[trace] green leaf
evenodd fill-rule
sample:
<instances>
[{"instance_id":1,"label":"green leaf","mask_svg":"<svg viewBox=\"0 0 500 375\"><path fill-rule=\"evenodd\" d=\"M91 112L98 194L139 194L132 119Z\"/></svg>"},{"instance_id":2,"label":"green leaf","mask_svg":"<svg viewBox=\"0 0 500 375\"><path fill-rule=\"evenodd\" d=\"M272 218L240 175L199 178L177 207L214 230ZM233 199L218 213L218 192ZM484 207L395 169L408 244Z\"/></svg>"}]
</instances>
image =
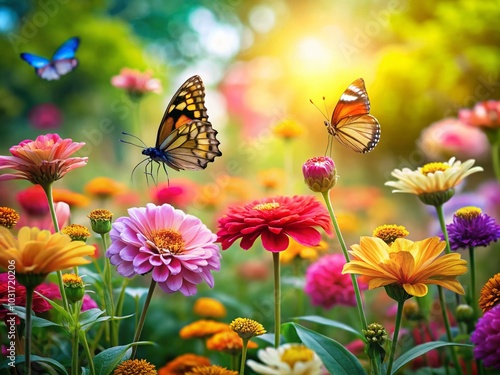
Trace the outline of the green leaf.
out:
<instances>
[{"instance_id":1,"label":"green leaf","mask_svg":"<svg viewBox=\"0 0 500 375\"><path fill-rule=\"evenodd\" d=\"M62 327L60 324L38 317L33 314L32 315L32 327L40 327L57 326ZM18 306L14 306L11 311L15 313L20 319L25 320L26 320L26 311L25 307Z\"/></svg>"},{"instance_id":2,"label":"green leaf","mask_svg":"<svg viewBox=\"0 0 500 375\"><path fill-rule=\"evenodd\" d=\"M301 342L309 348L316 352L321 359L325 367L330 374L341 375L366 375L365 371L356 357L352 354L341 344L336 341L302 326L296 323L288 323L284 325L286 330L294 329Z\"/></svg>"},{"instance_id":3,"label":"green leaf","mask_svg":"<svg viewBox=\"0 0 500 375\"><path fill-rule=\"evenodd\" d=\"M474 347L470 344L454 343L439 341L434 341L432 342L428 342L417 346L411 349L404 353L398 358L394 361L393 368L391 375L398 371L402 367L414 359L432 350L439 348L449 346Z\"/></svg>"},{"instance_id":4,"label":"green leaf","mask_svg":"<svg viewBox=\"0 0 500 375\"><path fill-rule=\"evenodd\" d=\"M54 359L41 357L32 354L31 358L31 362L37 362L46 363L51 365L55 368L61 373L67 375L69 375L68 374L65 368L62 364L55 360ZM23 355L17 355L15 359L15 364L20 364L25 362L25 356ZM0 365L0 369L3 369L9 367L9 361L5 361Z\"/></svg>"},{"instance_id":5,"label":"green leaf","mask_svg":"<svg viewBox=\"0 0 500 375\"><path fill-rule=\"evenodd\" d=\"M130 356L131 352L130 348L134 345L155 345L155 343L147 341L143 341L121 346L112 347L105 350L101 352L94 357L94 364L95 370L97 375L109 375L113 370L122 360L127 360Z\"/></svg>"},{"instance_id":6,"label":"green leaf","mask_svg":"<svg viewBox=\"0 0 500 375\"><path fill-rule=\"evenodd\" d=\"M321 317L322 316L309 315L311 316L302 316L293 318L294 320L298 320L311 322L332 327L341 329L351 333L360 338L364 341L365 339L363 334L359 331L346 324L333 320Z\"/></svg>"}]
</instances>

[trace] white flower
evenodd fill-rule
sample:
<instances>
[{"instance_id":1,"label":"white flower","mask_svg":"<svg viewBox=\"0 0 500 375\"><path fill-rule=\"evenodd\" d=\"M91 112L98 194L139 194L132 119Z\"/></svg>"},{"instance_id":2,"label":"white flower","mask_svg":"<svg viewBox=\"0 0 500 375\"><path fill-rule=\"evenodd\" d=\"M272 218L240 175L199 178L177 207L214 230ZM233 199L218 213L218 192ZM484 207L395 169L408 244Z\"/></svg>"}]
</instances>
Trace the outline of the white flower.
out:
<instances>
[{"instance_id":1,"label":"white flower","mask_svg":"<svg viewBox=\"0 0 500 375\"><path fill-rule=\"evenodd\" d=\"M386 186L390 186L394 188L393 192L409 193L418 195L429 193L442 192L455 187L466 177L472 174L483 170L483 168L478 166L471 168L476 160L470 159L463 163L457 160L453 157L447 162L442 163L440 162L427 164L413 171L408 168L396 169L390 174L398 179L398 181L390 181L385 183Z\"/></svg>"},{"instance_id":2,"label":"white flower","mask_svg":"<svg viewBox=\"0 0 500 375\"><path fill-rule=\"evenodd\" d=\"M262 375L317 375L321 373L322 362L315 352L301 344L284 344L276 349L271 347L259 350L257 356L264 363L262 364L252 360L247 360L247 365L255 372Z\"/></svg>"}]
</instances>

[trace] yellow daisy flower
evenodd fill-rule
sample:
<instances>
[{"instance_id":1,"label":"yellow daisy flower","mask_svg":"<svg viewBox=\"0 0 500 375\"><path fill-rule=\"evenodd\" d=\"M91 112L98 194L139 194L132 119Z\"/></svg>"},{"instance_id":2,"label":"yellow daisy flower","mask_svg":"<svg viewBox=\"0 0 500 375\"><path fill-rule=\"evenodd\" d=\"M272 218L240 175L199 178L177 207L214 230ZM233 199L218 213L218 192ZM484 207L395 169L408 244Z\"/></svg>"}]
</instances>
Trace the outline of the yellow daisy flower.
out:
<instances>
[{"instance_id":1,"label":"yellow daisy flower","mask_svg":"<svg viewBox=\"0 0 500 375\"><path fill-rule=\"evenodd\" d=\"M370 289L396 284L400 286L411 296L423 297L428 293L428 284L436 284L460 294L464 294L464 289L455 277L467 272L467 262L462 259L460 253L453 253L440 256L447 244L436 236L415 242L402 238L398 238L390 245L386 244L382 239L374 237L361 237L360 244L352 245L350 252L353 258L349 263L345 264L342 273L360 274L367 283Z\"/></svg>"}]
</instances>

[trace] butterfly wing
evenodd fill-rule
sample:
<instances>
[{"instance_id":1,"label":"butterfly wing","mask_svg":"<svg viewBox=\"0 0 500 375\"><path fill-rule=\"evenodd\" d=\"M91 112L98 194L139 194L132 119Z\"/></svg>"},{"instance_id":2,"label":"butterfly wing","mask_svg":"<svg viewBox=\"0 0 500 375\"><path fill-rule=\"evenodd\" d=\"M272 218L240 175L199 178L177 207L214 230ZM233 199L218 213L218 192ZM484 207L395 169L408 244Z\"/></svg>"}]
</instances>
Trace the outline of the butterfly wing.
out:
<instances>
[{"instance_id":1,"label":"butterfly wing","mask_svg":"<svg viewBox=\"0 0 500 375\"><path fill-rule=\"evenodd\" d=\"M27 53L21 53L20 56L23 60L27 62L33 67L36 69L39 69L44 67L51 63L48 59L33 54Z\"/></svg>"},{"instance_id":2,"label":"butterfly wing","mask_svg":"<svg viewBox=\"0 0 500 375\"><path fill-rule=\"evenodd\" d=\"M217 132L208 121L192 120L174 129L162 143L159 148L163 151L164 162L170 167L176 170L196 170L205 169L208 162L213 162L215 157L223 155L217 147L220 143L216 138Z\"/></svg>"},{"instance_id":3,"label":"butterfly wing","mask_svg":"<svg viewBox=\"0 0 500 375\"><path fill-rule=\"evenodd\" d=\"M366 153L372 150L377 144L380 139L380 125L377 119L369 114L370 108L370 103L363 79L360 78L355 81L345 90L335 108L333 113L331 122L327 123L328 131L343 145L358 153Z\"/></svg>"},{"instance_id":4,"label":"butterfly wing","mask_svg":"<svg viewBox=\"0 0 500 375\"><path fill-rule=\"evenodd\" d=\"M163 149L162 145L164 142L175 129L179 129L183 125L193 120L197 120L207 122L208 118L207 112L204 101L205 94L203 82L199 76L195 75L185 81L173 96L165 111L158 130L156 142L156 148Z\"/></svg>"},{"instance_id":5,"label":"butterfly wing","mask_svg":"<svg viewBox=\"0 0 500 375\"><path fill-rule=\"evenodd\" d=\"M69 59L73 59L75 58L75 54L81 40L77 37L72 37L63 43L55 52L52 58L52 61Z\"/></svg>"}]
</instances>

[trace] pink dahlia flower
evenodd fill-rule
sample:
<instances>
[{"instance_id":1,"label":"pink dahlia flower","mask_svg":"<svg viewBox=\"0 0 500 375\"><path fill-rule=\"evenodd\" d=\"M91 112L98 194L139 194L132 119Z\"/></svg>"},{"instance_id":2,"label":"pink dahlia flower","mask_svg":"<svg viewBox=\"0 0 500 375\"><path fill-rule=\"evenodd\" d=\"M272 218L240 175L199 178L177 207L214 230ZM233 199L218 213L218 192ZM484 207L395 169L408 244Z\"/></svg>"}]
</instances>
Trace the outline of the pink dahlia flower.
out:
<instances>
[{"instance_id":1,"label":"pink dahlia flower","mask_svg":"<svg viewBox=\"0 0 500 375\"><path fill-rule=\"evenodd\" d=\"M31 140L26 140L17 145L10 148L11 156L0 156L0 169L13 169L18 172L14 173L0 175L0 181L15 179L22 179L30 181L34 184L47 185L61 178L68 172L76 168L81 167L86 165L88 157L69 157L85 145L82 141L81 143L74 142L70 139L63 139L57 134L39 135L35 141Z\"/></svg>"},{"instance_id":2,"label":"pink dahlia flower","mask_svg":"<svg viewBox=\"0 0 500 375\"><path fill-rule=\"evenodd\" d=\"M356 306L355 295L350 275L342 274L342 270L345 263L344 257L340 254L330 254L322 257L317 261L309 266L306 272L305 293L309 295L312 305L316 306L320 306L325 309L329 309L338 305L352 306ZM366 284L360 283L360 289L366 289Z\"/></svg>"},{"instance_id":3,"label":"pink dahlia flower","mask_svg":"<svg viewBox=\"0 0 500 375\"><path fill-rule=\"evenodd\" d=\"M105 253L121 275L130 278L136 275L142 275L152 272L152 277L166 293L171 293L179 291L186 296L196 294L196 285L204 281L212 288L214 283L211 271L220 269L220 254L219 247L215 243L216 237L198 218L178 210L167 204L159 206L150 203L145 207L128 209L129 217L120 217L113 224L110 233L112 244Z\"/></svg>"},{"instance_id":4,"label":"pink dahlia flower","mask_svg":"<svg viewBox=\"0 0 500 375\"><path fill-rule=\"evenodd\" d=\"M146 93L151 92L160 93L162 88L161 83L158 79L152 79L152 72L148 71L143 73L137 70L128 68L122 68L119 75L112 77L111 84L116 87L125 89L133 97L139 97Z\"/></svg>"},{"instance_id":5,"label":"pink dahlia flower","mask_svg":"<svg viewBox=\"0 0 500 375\"><path fill-rule=\"evenodd\" d=\"M314 227L320 227L330 234L332 229L329 215L325 207L312 196L299 196L287 197L279 196L274 198L266 198L252 202L243 206L236 206L230 207L227 213L219 219L218 241L222 243L222 250L228 249L237 239L241 239L240 247L246 250L251 248L256 240L260 235L264 249L273 252L279 252L288 248L289 236L304 246L317 246L321 240L321 233Z\"/></svg>"}]
</instances>

